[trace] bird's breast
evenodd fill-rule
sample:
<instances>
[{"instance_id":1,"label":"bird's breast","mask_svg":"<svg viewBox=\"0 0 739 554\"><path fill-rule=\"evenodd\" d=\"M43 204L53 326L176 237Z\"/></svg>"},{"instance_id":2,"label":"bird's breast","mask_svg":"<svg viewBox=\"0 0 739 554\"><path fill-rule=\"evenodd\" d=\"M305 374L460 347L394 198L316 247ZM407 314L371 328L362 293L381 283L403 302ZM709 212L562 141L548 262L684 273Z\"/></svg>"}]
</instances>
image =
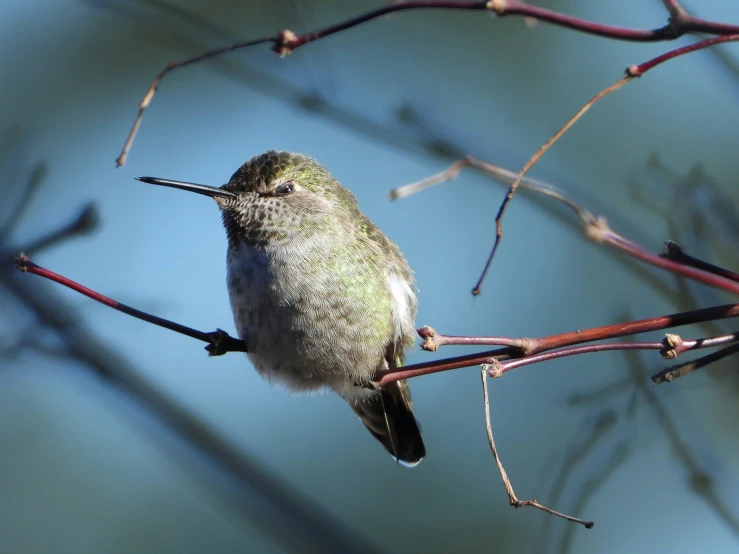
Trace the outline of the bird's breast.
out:
<instances>
[{"instance_id":1,"label":"bird's breast","mask_svg":"<svg viewBox=\"0 0 739 554\"><path fill-rule=\"evenodd\" d=\"M392 290L386 279L362 263L349 262L316 244L311 248L271 250L267 248L254 248L244 244L229 249L227 267L227 282L234 320L239 336L247 342L250 358L256 369L267 378L281 382L294 390L306 390L327 387L344 390L357 382L366 382L382 367L389 342L397 340L396 321L408 311L407 306L397 309L395 299L400 291Z\"/></svg>"}]
</instances>

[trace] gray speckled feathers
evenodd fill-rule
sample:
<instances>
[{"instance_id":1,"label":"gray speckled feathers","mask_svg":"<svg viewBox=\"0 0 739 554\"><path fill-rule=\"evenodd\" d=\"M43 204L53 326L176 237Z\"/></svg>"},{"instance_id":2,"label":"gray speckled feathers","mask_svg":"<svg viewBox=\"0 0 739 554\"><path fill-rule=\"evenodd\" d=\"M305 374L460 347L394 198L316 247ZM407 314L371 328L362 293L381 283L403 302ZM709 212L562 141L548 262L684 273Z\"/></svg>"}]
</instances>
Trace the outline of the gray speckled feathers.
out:
<instances>
[{"instance_id":1,"label":"gray speckled feathers","mask_svg":"<svg viewBox=\"0 0 739 554\"><path fill-rule=\"evenodd\" d=\"M348 402L377 439L399 460L415 465L426 453L413 413L406 383L395 383L382 392L367 389L377 371L402 363L404 349L413 344L417 305L412 273L400 250L360 211L354 195L331 176L328 170L309 157L287 152L270 151L246 162L222 189L238 194L236 198L217 198L229 240L227 283L237 331L247 342L251 361L262 375L293 390L332 389Z\"/></svg>"}]
</instances>

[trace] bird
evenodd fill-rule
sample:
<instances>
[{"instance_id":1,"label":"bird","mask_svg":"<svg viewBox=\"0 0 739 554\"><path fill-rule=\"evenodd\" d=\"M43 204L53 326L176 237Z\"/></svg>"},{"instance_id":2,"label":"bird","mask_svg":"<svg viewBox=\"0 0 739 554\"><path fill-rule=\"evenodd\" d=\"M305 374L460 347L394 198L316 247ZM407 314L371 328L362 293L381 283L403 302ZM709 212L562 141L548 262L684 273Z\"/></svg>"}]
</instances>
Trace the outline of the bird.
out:
<instances>
[{"instance_id":1,"label":"bird","mask_svg":"<svg viewBox=\"0 0 739 554\"><path fill-rule=\"evenodd\" d=\"M227 239L227 287L237 335L246 343L247 354L258 374L295 392L329 389L345 400L369 431L398 462L410 467L417 465L426 454L421 428L414 414L408 383L404 379L376 387L375 378L379 372L402 367L405 351L413 346L418 305L416 285L411 268L400 250L361 210L354 194L331 175L328 169L308 155L271 150L245 161L224 185L216 187L153 177L137 177L139 181L190 191L213 198L219 207Z\"/></svg>"}]
</instances>

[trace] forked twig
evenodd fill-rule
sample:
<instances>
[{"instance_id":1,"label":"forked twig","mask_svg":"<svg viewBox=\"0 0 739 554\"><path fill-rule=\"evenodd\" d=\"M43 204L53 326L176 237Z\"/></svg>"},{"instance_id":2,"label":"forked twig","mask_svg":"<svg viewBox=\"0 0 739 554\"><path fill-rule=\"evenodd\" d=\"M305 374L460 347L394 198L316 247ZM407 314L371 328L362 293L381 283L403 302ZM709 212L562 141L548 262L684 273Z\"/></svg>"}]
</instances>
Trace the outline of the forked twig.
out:
<instances>
[{"instance_id":1,"label":"forked twig","mask_svg":"<svg viewBox=\"0 0 739 554\"><path fill-rule=\"evenodd\" d=\"M574 331L538 338L474 337L450 337L438 334L430 326L419 329L419 335L424 338L425 349L430 349L429 344L437 341L435 348L443 344L505 344L505 348L463 356L410 365L377 373L375 385L382 386L396 381L443 371L483 364L490 374L501 375L517 367L563 356L606 350L659 349L663 357L674 358L686 350L713 347L732 342L738 337L734 334L693 340L684 340L677 335L669 335L660 343L644 343L598 344L587 347L575 347L574 345L632 334L669 328L718 319L730 318L739 316L739 304L729 304L646 319ZM58 283L112 308L147 322L207 343L206 350L212 355L220 355L230 352L247 352L247 344L220 329L213 332L203 332L136 309L109 298L78 283L34 263L23 253L16 258L17 270L34 274ZM565 348L545 355L540 353L559 348Z\"/></svg>"},{"instance_id":2,"label":"forked twig","mask_svg":"<svg viewBox=\"0 0 739 554\"><path fill-rule=\"evenodd\" d=\"M703 265L688 263L670 256L653 254L637 244L627 239L610 228L605 217L596 215L570 198L558 188L542 181L524 177L519 180L512 171L469 156L451 165L445 170L419 181L398 187L390 191L390 198L402 198L421 191L429 187L454 178L466 167L473 167L497 180L507 183L518 180L520 186L539 194L549 197L565 205L577 215L585 237L594 242L612 247L636 259L657 267L734 294L739 294L739 281L733 278L736 274L725 271L717 271L716 266L702 262Z\"/></svg>"},{"instance_id":3,"label":"forked twig","mask_svg":"<svg viewBox=\"0 0 739 554\"><path fill-rule=\"evenodd\" d=\"M709 38L687 46L675 49L640 64L630 66L625 70L626 75L618 81L600 92L590 100L531 157L509 189L499 208L495 219L496 227L496 237L491 251L480 276L472 291L473 296L480 294L482 285L491 265L503 236L502 227L502 218L507 207L514 195L523 177L551 146L555 143L599 100L611 93L616 91L635 78L640 77L652 69L674 58L710 47L717 44L739 40L739 34L734 34Z\"/></svg>"},{"instance_id":4,"label":"forked twig","mask_svg":"<svg viewBox=\"0 0 739 554\"><path fill-rule=\"evenodd\" d=\"M594 527L594 522L588 521L553 510L543 505L534 499L528 500L519 500L515 493L510 480L497 451L492 430L489 401L489 395L487 381L488 373L484 368L481 372L481 377L483 390L486 428L488 441L494 458L509 499L510 505L516 508L531 506L550 514L581 525L588 529Z\"/></svg>"},{"instance_id":5,"label":"forked twig","mask_svg":"<svg viewBox=\"0 0 739 554\"><path fill-rule=\"evenodd\" d=\"M688 362L669 367L651 376L652 382L657 385L667 382L671 382L675 379L685 376L695 371L722 359L729 356L739 353L739 344L734 344L718 351Z\"/></svg>"},{"instance_id":6,"label":"forked twig","mask_svg":"<svg viewBox=\"0 0 739 554\"><path fill-rule=\"evenodd\" d=\"M305 45L368 22L389 14L404 11L423 9L467 10L491 12L500 17L515 15L523 18L547 22L553 25L605 38L636 42L652 42L673 40L687 33L703 32L718 35L726 35L739 32L739 27L697 19L682 11L676 16L670 6L666 4L666 8L672 16L668 24L658 28L645 30L624 28L596 23L535 6L519 0L492 0L476 2L454 1L403 1L384 6L338 23L303 35L298 35L289 30L280 31L277 35L233 44L211 50L194 58L168 64L154 79L140 104L137 116L116 163L118 167L124 165L146 109L149 105L161 80L174 69L190 65L225 53L271 42L273 51L283 56L292 52Z\"/></svg>"},{"instance_id":7,"label":"forked twig","mask_svg":"<svg viewBox=\"0 0 739 554\"><path fill-rule=\"evenodd\" d=\"M635 77L628 75L602 91L592 98L562 127L531 157L508 190L505 197L500 206L495 219L496 229L496 239L480 276L472 291L473 296L480 295L482 284L489 270L503 236L502 223L502 218L508 205L515 194L523 178L534 164L600 99L617 90Z\"/></svg>"}]
</instances>

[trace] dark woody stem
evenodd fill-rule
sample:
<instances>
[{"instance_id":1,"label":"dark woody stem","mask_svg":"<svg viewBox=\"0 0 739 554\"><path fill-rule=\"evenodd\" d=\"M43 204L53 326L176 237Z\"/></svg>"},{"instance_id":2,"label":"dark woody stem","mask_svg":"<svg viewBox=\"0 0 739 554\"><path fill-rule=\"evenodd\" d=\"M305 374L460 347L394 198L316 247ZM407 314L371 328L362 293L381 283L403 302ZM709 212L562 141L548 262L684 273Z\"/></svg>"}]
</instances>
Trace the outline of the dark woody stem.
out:
<instances>
[{"instance_id":1,"label":"dark woody stem","mask_svg":"<svg viewBox=\"0 0 739 554\"><path fill-rule=\"evenodd\" d=\"M441 344L471 344L470 339L474 339L474 344L517 344L497 349L469 355L410 365L384 372L377 377L376 384L380 386L396 381L433 373L477 365L501 362L514 358L524 360L546 351L573 346L579 344L626 336L651 331L667 329L690 324L735 317L739 316L739 304L729 304L657 317L627 322L558 334L539 338L463 337L449 337L437 334L432 328L426 327L419 330L419 334L424 338L423 349L434 350ZM660 350L667 357L674 358L685 350L699 348L696 343L705 343L703 347L718 346L737 339L730 335L715 339L698 339L694 341L681 341L675 346L662 342ZM571 352L575 354L614 349L625 350L637 348L642 349L656 345L652 343L632 343L621 343L620 348L597 345L592 348ZM538 357L535 362L545 361L549 357L560 357L564 354ZM491 373L497 372L491 367ZM437 336L439 341L436 345Z\"/></svg>"},{"instance_id":2,"label":"dark woody stem","mask_svg":"<svg viewBox=\"0 0 739 554\"><path fill-rule=\"evenodd\" d=\"M15 260L18 270L34 274L56 282L116 310L144 321L196 339L208 343L205 349L213 356L220 355L234 351L247 352L245 341L232 337L220 328L213 332L203 332L136 309L114 300L47 269L40 267L29 259L26 255L21 253Z\"/></svg>"},{"instance_id":3,"label":"dark woody stem","mask_svg":"<svg viewBox=\"0 0 739 554\"><path fill-rule=\"evenodd\" d=\"M441 345L462 344L483 344L508 345L495 350L411 365L384 372L377 376L375 385L380 386L400 380L474 365L493 364L496 368L489 368L492 376L520 366L564 356L607 350L648 349L659 350L664 357L674 358L686 350L724 345L737 340L736 334L686 341L673 334L660 343L643 343L635 342L610 345L594 345L566 350L561 350L545 355L540 353L552 350L600 340L713 320L735 317L739 315L739 304L730 304L664 316L569 332L536 339L497 337L450 337L439 334L430 327L419 329L419 335L424 338L423 348L433 351ZM136 309L116 301L54 272L37 265L21 253L16 259L17 270L37 275L56 282L114 309L147 322L207 343L206 350L212 355L222 355L228 352L247 352L247 344L219 329L213 332L203 332Z\"/></svg>"},{"instance_id":4,"label":"dark woody stem","mask_svg":"<svg viewBox=\"0 0 739 554\"><path fill-rule=\"evenodd\" d=\"M515 16L533 19L564 28L609 39L636 42L647 42L670 41L689 33L706 33L714 35L726 35L739 33L739 26L706 21L692 17L673 0L665 1L665 6L671 17L668 24L652 29L633 29L596 23L532 5L519 0L491 0L478 2L460 1L411 1L395 2L327 27L300 35L286 29L275 35L228 45L211 50L192 58L178 62L171 62L159 73L149 87L139 106L138 113L120 154L116 161L118 167L125 165L132 144L140 126L145 110L149 106L162 79L173 70L191 65L230 52L264 44L272 44L272 50L282 57L306 45L390 14L405 11L428 10L447 10L485 12L492 13L499 17Z\"/></svg>"}]
</instances>

